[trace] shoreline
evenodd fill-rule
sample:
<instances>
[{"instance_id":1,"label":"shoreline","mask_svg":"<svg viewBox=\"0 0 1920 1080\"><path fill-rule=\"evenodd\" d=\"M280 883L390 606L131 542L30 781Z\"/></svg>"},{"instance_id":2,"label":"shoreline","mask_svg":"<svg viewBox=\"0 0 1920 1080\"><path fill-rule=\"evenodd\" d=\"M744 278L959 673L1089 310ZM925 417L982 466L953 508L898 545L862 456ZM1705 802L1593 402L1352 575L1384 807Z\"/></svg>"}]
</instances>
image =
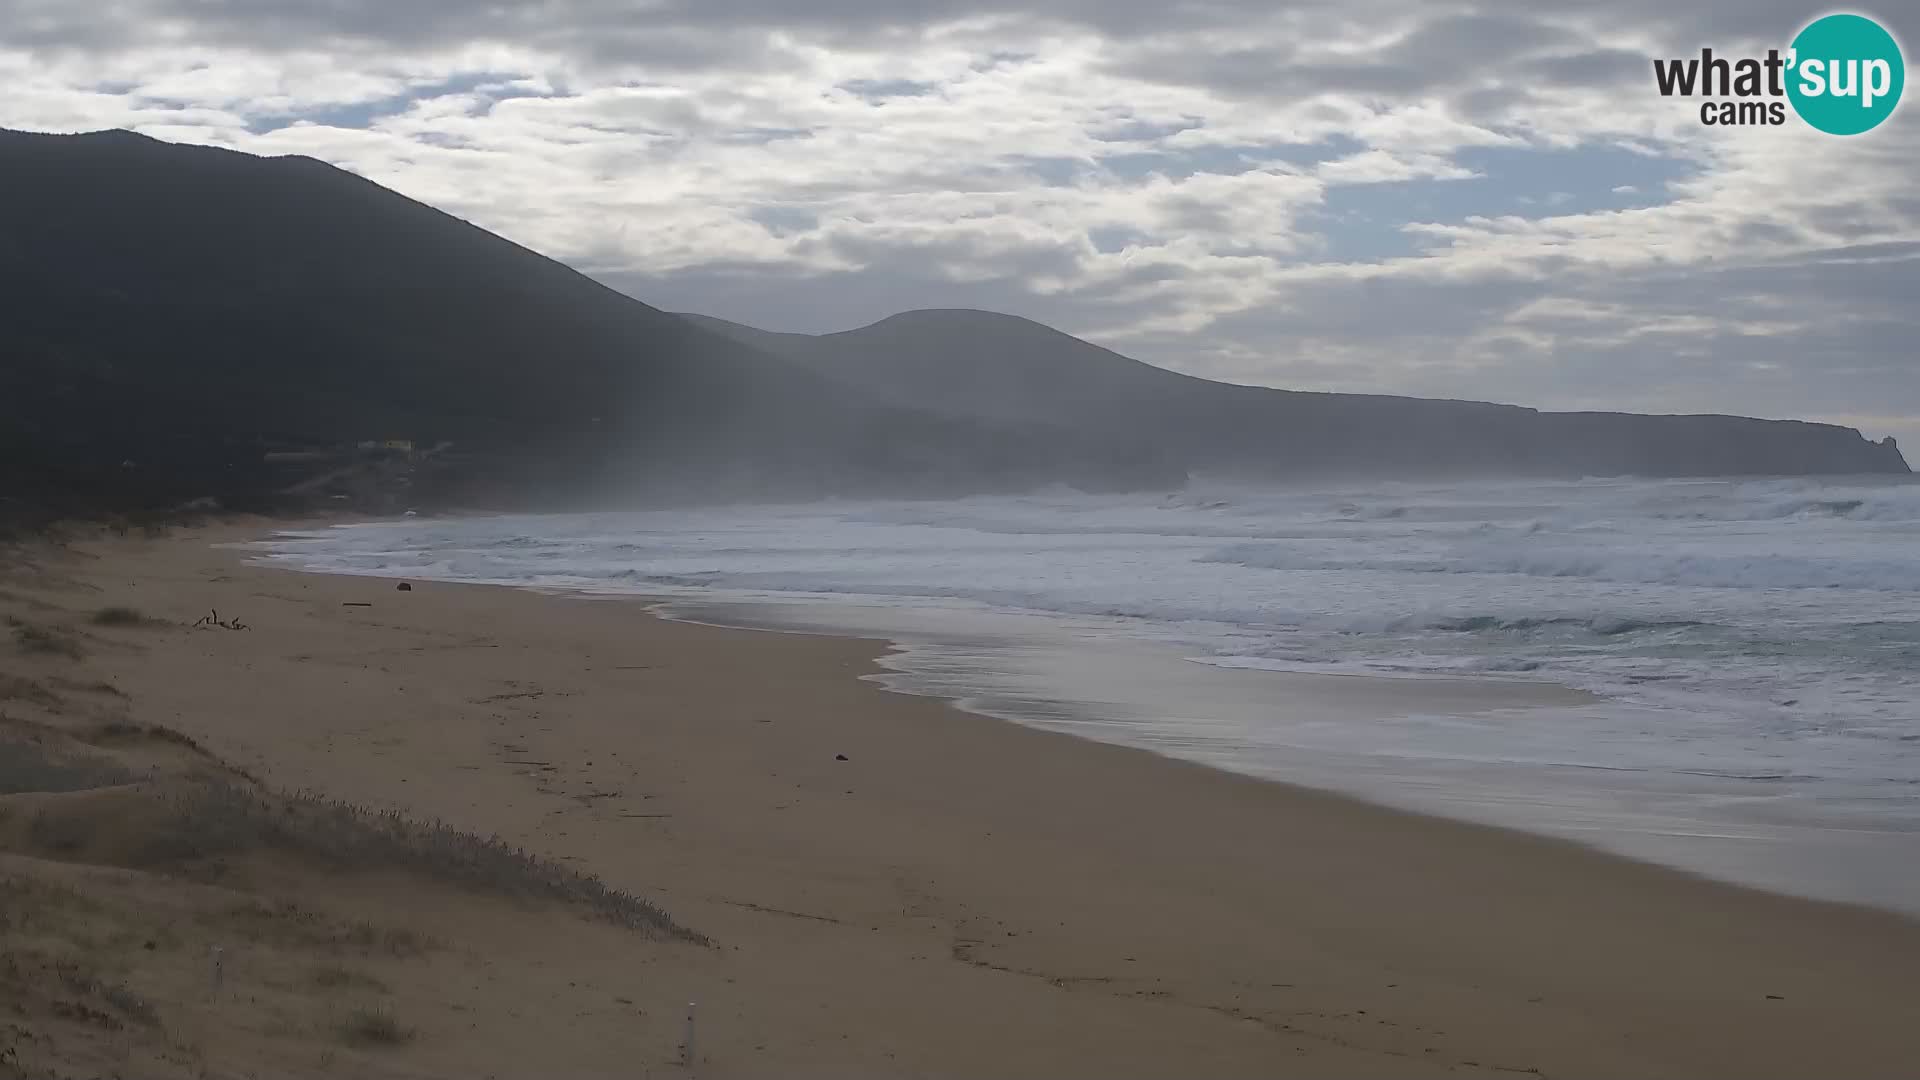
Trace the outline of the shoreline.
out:
<instances>
[{"instance_id":1,"label":"shoreline","mask_svg":"<svg viewBox=\"0 0 1920 1080\"><path fill-rule=\"evenodd\" d=\"M1518 832L1437 818L996 720L871 684L887 642L718 628L662 619L638 603L594 604L508 587L421 582L398 594L389 580L248 565L242 552L210 548L238 532L90 545L87 590L179 621L211 606L246 617L251 634L169 634L142 653L101 658L137 706L282 789L306 789L499 835L662 901L676 918L721 943L713 953L606 957L564 948L550 960L585 985L638 963L667 978L657 997L702 1001L704 1075L1340 1075L1765 1076L1892 1073L1920 1050L1904 1007L1920 924L1892 913L1763 893Z\"/></svg>"},{"instance_id":2,"label":"shoreline","mask_svg":"<svg viewBox=\"0 0 1920 1080\"><path fill-rule=\"evenodd\" d=\"M1022 612L1005 621L1042 623L1038 632L978 630L1003 614L983 612L967 644L938 617L922 620L923 611L796 599L719 600L635 595L663 618L717 627L880 641L888 647L866 680L894 693L930 698L982 718L1146 753L1232 775L1355 800L1379 808L1575 843L1584 849L1774 895L1856 906L1920 920L1920 875L1900 870L1913 848L1900 829L1854 827L1778 813L1709 817L1705 803L1752 798L1748 777L1699 777L1720 787L1683 790L1627 770L1559 764L1395 758L1258 740L1265 712L1232 724L1233 709L1276 700L1316 712L1315 724L1366 724L1401 712L1460 721L1483 716L1552 723L1557 711L1608 705L1607 698L1551 680L1439 674L1399 675L1217 666L1155 641L1088 639L1040 646L1041 659L1022 658L1019 680L995 665L1072 626L1074 619ZM1186 709L1213 722L1158 725L1152 718ZM1111 653L1092 665L1082 660L1089 651ZM980 689L996 681L1005 693Z\"/></svg>"},{"instance_id":3,"label":"shoreline","mask_svg":"<svg viewBox=\"0 0 1920 1080\"><path fill-rule=\"evenodd\" d=\"M664 618L710 626L885 642L887 650L866 680L893 692L931 698L976 716L1135 749L1233 774L1329 793L1401 811L1573 841L1583 847L1771 893L1862 906L1920 918L1920 870L1912 870L1916 835L1893 821L1857 818L1864 808L1764 790L1775 777L1597 764L1530 754L1526 731L1594 723L1633 707L1550 678L1447 673L1395 674L1301 670L1209 661L1105 618L929 598L711 590L658 593L605 586L470 580L449 576L431 580L531 589L544 595L642 603ZM266 542L253 546L264 565L393 581L403 570L309 570L302 556ZM1369 732L1364 738L1327 737L1332 729Z\"/></svg>"}]
</instances>

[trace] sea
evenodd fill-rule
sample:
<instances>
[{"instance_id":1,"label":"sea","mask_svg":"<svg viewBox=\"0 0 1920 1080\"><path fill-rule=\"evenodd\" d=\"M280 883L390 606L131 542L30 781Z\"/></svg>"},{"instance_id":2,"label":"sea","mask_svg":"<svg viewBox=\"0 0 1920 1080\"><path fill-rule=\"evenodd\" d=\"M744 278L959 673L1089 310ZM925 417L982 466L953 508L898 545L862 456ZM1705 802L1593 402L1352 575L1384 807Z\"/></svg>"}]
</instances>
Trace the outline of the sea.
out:
<instances>
[{"instance_id":1,"label":"sea","mask_svg":"<svg viewBox=\"0 0 1920 1080\"><path fill-rule=\"evenodd\" d=\"M849 634L892 641L879 682L896 691L941 696L979 713L1418 811L1538 832L1753 887L1920 914L1920 483L1905 478L1383 482L1252 487L1200 482L1176 493L1086 494L1066 489L935 501L846 500L607 513L409 519L286 533L261 546L260 558L310 571L514 585L607 598L648 598L668 617L773 630Z\"/></svg>"}]
</instances>

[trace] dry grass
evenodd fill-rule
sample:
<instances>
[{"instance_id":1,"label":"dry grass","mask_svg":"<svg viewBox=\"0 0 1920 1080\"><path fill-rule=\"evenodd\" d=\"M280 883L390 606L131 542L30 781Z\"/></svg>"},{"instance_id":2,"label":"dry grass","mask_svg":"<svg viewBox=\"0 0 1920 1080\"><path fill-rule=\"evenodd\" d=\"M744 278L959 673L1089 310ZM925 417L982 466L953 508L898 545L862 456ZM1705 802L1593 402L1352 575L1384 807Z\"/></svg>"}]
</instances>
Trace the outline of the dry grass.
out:
<instances>
[{"instance_id":1,"label":"dry grass","mask_svg":"<svg viewBox=\"0 0 1920 1080\"><path fill-rule=\"evenodd\" d=\"M0 700L14 700L23 701L50 711L57 711L63 703L62 699L45 685L33 679L0 672Z\"/></svg>"},{"instance_id":2,"label":"dry grass","mask_svg":"<svg viewBox=\"0 0 1920 1080\"><path fill-rule=\"evenodd\" d=\"M358 991L386 993L389 989L386 983L374 976L359 970L336 964L316 966L309 974L309 981L316 988L332 991Z\"/></svg>"},{"instance_id":3,"label":"dry grass","mask_svg":"<svg viewBox=\"0 0 1920 1080\"><path fill-rule=\"evenodd\" d=\"M441 947L439 942L408 928L378 925L365 920L341 921L323 912L289 901L257 897L201 915L198 921L209 931L254 943L268 943L285 949L322 950L334 956L349 952L371 959L384 955L400 961L417 957Z\"/></svg>"},{"instance_id":4,"label":"dry grass","mask_svg":"<svg viewBox=\"0 0 1920 1080\"><path fill-rule=\"evenodd\" d=\"M160 1027L159 1015L153 1004L144 997L119 983L107 982L71 963L64 963L59 968L60 982L72 993L103 1002L129 1022L146 1027Z\"/></svg>"},{"instance_id":5,"label":"dry grass","mask_svg":"<svg viewBox=\"0 0 1920 1080\"><path fill-rule=\"evenodd\" d=\"M0 741L0 796L32 792L65 793L130 783L137 777L115 763L96 759L55 757L41 744L30 742Z\"/></svg>"},{"instance_id":6,"label":"dry grass","mask_svg":"<svg viewBox=\"0 0 1920 1080\"><path fill-rule=\"evenodd\" d=\"M710 944L704 936L676 924L666 912L633 894L608 886L605 882L492 837L481 837L438 822L418 822L392 812L381 812L312 795L274 796L225 782L205 782L178 793L172 800L170 826L152 854L162 861L184 861L264 847L327 861L347 869L396 869L417 872L431 878L519 898L551 900L585 908L618 925L673 940Z\"/></svg>"},{"instance_id":7,"label":"dry grass","mask_svg":"<svg viewBox=\"0 0 1920 1080\"><path fill-rule=\"evenodd\" d=\"M179 784L157 801L137 861L146 866L182 865L260 849L280 850L351 870L400 870L516 898L556 901L585 909L616 924L666 939L711 944L704 936L679 925L658 906L596 878L492 837L463 832L440 822L418 822L393 812L380 812L311 795L279 796L225 781L209 780ZM57 758L36 742L0 742L0 794L69 793L134 783L142 778L113 762L84 758ZM98 825L83 817L49 809L37 811L28 823L27 838L37 850L63 857L84 849ZM397 954L419 951L424 946L370 930L368 940L346 943L381 947ZM95 731L98 738L171 734L169 729L110 723Z\"/></svg>"},{"instance_id":8,"label":"dry grass","mask_svg":"<svg viewBox=\"0 0 1920 1080\"><path fill-rule=\"evenodd\" d=\"M86 652L78 639L61 630L29 623L16 619L10 619L16 644L21 651L34 654L55 655L74 660L82 659Z\"/></svg>"},{"instance_id":9,"label":"dry grass","mask_svg":"<svg viewBox=\"0 0 1920 1080\"><path fill-rule=\"evenodd\" d=\"M88 620L96 626L127 628L155 628L170 625L167 621L148 616L134 608L123 606L109 606L97 609Z\"/></svg>"},{"instance_id":10,"label":"dry grass","mask_svg":"<svg viewBox=\"0 0 1920 1080\"><path fill-rule=\"evenodd\" d=\"M81 740L94 745L101 745L143 740L149 740L168 743L205 756L210 756L198 742L185 734L161 725L143 724L126 720L111 720L96 725L79 736Z\"/></svg>"},{"instance_id":11,"label":"dry grass","mask_svg":"<svg viewBox=\"0 0 1920 1080\"><path fill-rule=\"evenodd\" d=\"M97 909L95 902L80 892L62 884L38 879L11 872L0 873L0 932L18 933L40 924L64 924L77 916Z\"/></svg>"},{"instance_id":12,"label":"dry grass","mask_svg":"<svg viewBox=\"0 0 1920 1080\"><path fill-rule=\"evenodd\" d=\"M70 856L82 851L94 832L90 823L70 815L42 811L34 814L28 825L28 839L35 849L61 857Z\"/></svg>"},{"instance_id":13,"label":"dry grass","mask_svg":"<svg viewBox=\"0 0 1920 1080\"><path fill-rule=\"evenodd\" d=\"M325 944L383 952L398 958L418 956L441 946L429 936L404 927L382 926L363 920L347 924L330 935Z\"/></svg>"},{"instance_id":14,"label":"dry grass","mask_svg":"<svg viewBox=\"0 0 1920 1080\"><path fill-rule=\"evenodd\" d=\"M152 790L152 811L141 811L139 853L129 861L143 867L182 866L256 850L278 850L347 870L397 870L516 898L551 901L579 907L616 924L664 939L710 945L707 938L674 922L667 913L645 900L594 877L494 838L310 795L280 796L222 780L195 780ZM143 778L113 762L83 757L57 757L39 742L0 741L0 794L69 793L136 783ZM52 807L38 810L27 823L26 839L39 851L63 857L85 849L100 826L87 816ZM425 949L422 941L396 938L393 932L367 928L364 940L341 942L376 947L401 955ZM111 723L96 731L96 737L167 737L169 729Z\"/></svg>"},{"instance_id":15,"label":"dry grass","mask_svg":"<svg viewBox=\"0 0 1920 1080\"><path fill-rule=\"evenodd\" d=\"M122 699L127 698L127 694L111 683L104 680L98 680L90 682L56 677L50 680L52 685L60 689L78 692L99 694Z\"/></svg>"},{"instance_id":16,"label":"dry grass","mask_svg":"<svg viewBox=\"0 0 1920 1080\"><path fill-rule=\"evenodd\" d=\"M350 1044L362 1046L399 1046L410 1042L415 1036L414 1030L401 1024L389 1008L382 1007L365 1007L351 1010L338 1027L341 1038Z\"/></svg>"},{"instance_id":17,"label":"dry grass","mask_svg":"<svg viewBox=\"0 0 1920 1080\"><path fill-rule=\"evenodd\" d=\"M71 958L55 956L35 949L10 948L0 951L0 990L19 1003L30 996L39 998L46 1013L56 1019L110 1032L121 1031L131 1027L159 1030L162 1026L161 1016L151 1001L120 983L103 980ZM5 1071L9 1061L0 1056L0 1076L23 1075Z\"/></svg>"},{"instance_id":18,"label":"dry grass","mask_svg":"<svg viewBox=\"0 0 1920 1080\"><path fill-rule=\"evenodd\" d=\"M0 603L19 607L36 612L50 612L59 610L56 605L36 597L7 590L0 590ZM4 546L0 546L0 572L15 564L8 554Z\"/></svg>"},{"instance_id":19,"label":"dry grass","mask_svg":"<svg viewBox=\"0 0 1920 1080\"><path fill-rule=\"evenodd\" d=\"M165 1018L153 999L133 988L134 965L127 962L127 944L112 937L122 915L62 883L44 880L28 865L9 863L0 873L0 1006L6 1015L0 1023L0 1076L45 1078L120 1075L179 1076L176 1072L123 1071L114 1068L170 1041ZM149 954L142 949L132 955L144 959Z\"/></svg>"}]
</instances>

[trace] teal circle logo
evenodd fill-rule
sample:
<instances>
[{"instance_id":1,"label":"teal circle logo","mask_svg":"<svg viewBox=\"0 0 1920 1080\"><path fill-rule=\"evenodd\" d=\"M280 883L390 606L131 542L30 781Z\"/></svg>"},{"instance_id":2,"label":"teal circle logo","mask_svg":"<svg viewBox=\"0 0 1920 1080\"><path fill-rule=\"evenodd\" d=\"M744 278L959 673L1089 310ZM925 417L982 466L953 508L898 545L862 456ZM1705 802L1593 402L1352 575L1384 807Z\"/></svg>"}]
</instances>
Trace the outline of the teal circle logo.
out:
<instances>
[{"instance_id":1,"label":"teal circle logo","mask_svg":"<svg viewBox=\"0 0 1920 1080\"><path fill-rule=\"evenodd\" d=\"M1896 109L1904 86L1904 61L1897 42L1888 31L1871 19L1856 14L1833 14L1817 19L1801 30L1791 43L1787 94L1797 114L1814 128L1833 135L1858 135L1879 125Z\"/></svg>"}]
</instances>

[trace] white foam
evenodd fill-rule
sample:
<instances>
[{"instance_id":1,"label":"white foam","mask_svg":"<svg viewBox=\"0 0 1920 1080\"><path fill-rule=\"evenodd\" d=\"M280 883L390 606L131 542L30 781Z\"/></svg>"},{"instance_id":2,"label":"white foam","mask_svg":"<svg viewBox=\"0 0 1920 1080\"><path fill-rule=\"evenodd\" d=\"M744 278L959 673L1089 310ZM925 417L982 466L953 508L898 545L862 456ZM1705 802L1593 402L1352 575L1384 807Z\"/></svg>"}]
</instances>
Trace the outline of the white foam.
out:
<instances>
[{"instance_id":1,"label":"white foam","mask_svg":"<svg viewBox=\"0 0 1920 1080\"><path fill-rule=\"evenodd\" d=\"M1437 725L1410 742L1438 760L1557 762L1670 775L1781 773L1920 820L1920 485L1895 481L1611 481L1203 490L1161 496L1045 494L920 502L855 501L733 509L405 522L301 534L280 546L281 557L331 571L722 598L759 595L863 597L876 604L954 602L1096 620L1109 631L1172 644L1185 655L1219 666L1368 674L1465 673L1557 681L1605 695L1612 704L1550 729L1524 732Z\"/></svg>"}]
</instances>

